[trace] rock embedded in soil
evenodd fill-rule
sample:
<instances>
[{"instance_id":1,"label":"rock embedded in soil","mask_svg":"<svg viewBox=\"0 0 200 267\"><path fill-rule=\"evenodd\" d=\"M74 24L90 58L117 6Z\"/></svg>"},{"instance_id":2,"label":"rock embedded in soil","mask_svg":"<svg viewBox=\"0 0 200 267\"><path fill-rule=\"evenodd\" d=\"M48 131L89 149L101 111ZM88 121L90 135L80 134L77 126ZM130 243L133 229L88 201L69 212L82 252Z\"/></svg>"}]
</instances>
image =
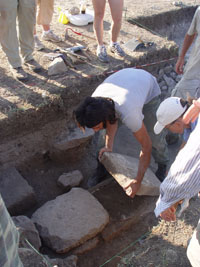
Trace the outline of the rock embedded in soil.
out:
<instances>
[{"instance_id":1,"label":"rock embedded in soil","mask_svg":"<svg viewBox=\"0 0 200 267\"><path fill-rule=\"evenodd\" d=\"M57 184L63 187L66 188L72 187L79 186L83 179L83 177L82 173L78 170L74 170L74 171L67 173L63 173L59 178L57 183L59 183Z\"/></svg>"},{"instance_id":2,"label":"rock embedded in soil","mask_svg":"<svg viewBox=\"0 0 200 267\"><path fill-rule=\"evenodd\" d=\"M36 198L33 189L21 175L17 170L15 167L10 167L8 168L2 168L0 172L0 192L7 208L11 215L20 215L24 212L32 207L36 204Z\"/></svg>"},{"instance_id":3,"label":"rock embedded in soil","mask_svg":"<svg viewBox=\"0 0 200 267\"><path fill-rule=\"evenodd\" d=\"M27 239L32 246L36 249L39 250L41 246L41 242L38 231L37 230L33 222L28 217L24 216L14 216L12 218L16 227L18 228L20 234L20 238L19 247L23 247L30 248L30 246L26 241L25 239Z\"/></svg>"},{"instance_id":4,"label":"rock embedded in soil","mask_svg":"<svg viewBox=\"0 0 200 267\"><path fill-rule=\"evenodd\" d=\"M104 165L107 170L115 179L120 185L123 188L125 188L130 184L131 180L135 178L137 174L138 168L138 164L139 160L135 158L128 156L116 153L113 153L105 152L102 157L100 162ZM150 169L147 169L147 170L142 181L141 187L140 188L136 195L144 195L155 196L159 195L159 192L160 182L155 175Z\"/></svg>"},{"instance_id":5,"label":"rock embedded in soil","mask_svg":"<svg viewBox=\"0 0 200 267\"><path fill-rule=\"evenodd\" d=\"M66 65L61 57L57 57L59 58L55 58L50 64L48 68L48 74L49 76L53 75L60 74L67 71L68 69Z\"/></svg>"},{"instance_id":6,"label":"rock embedded in soil","mask_svg":"<svg viewBox=\"0 0 200 267\"><path fill-rule=\"evenodd\" d=\"M94 237L102 231L109 221L109 215L107 212L94 196L92 195L86 190L79 188L73 188L70 192L57 197L56 199L47 202L32 215L32 220L34 221L42 239L43 239L45 245L49 247L53 250L58 253L65 253L70 250L82 244L86 241Z\"/></svg>"},{"instance_id":7,"label":"rock embedded in soil","mask_svg":"<svg viewBox=\"0 0 200 267\"><path fill-rule=\"evenodd\" d=\"M85 132L84 133L77 127L70 133L65 132L63 133L58 137L56 139L54 144L54 148L58 150L63 151L70 149L75 148L86 142L91 139L94 135L94 131L91 129L86 128Z\"/></svg>"}]
</instances>

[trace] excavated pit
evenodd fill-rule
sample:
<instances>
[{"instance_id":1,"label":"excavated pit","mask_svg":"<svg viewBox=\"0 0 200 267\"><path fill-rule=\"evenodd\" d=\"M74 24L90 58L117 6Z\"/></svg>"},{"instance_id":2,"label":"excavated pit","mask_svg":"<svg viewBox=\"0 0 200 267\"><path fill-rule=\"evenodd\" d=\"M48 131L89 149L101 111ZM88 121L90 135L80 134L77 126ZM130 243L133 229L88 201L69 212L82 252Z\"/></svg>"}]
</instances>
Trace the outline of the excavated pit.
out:
<instances>
[{"instance_id":1,"label":"excavated pit","mask_svg":"<svg viewBox=\"0 0 200 267\"><path fill-rule=\"evenodd\" d=\"M5 131L1 131L0 156L0 162L3 167L14 166L19 170L31 186L35 189L39 205L50 199L54 198L62 192L55 184L56 180L62 173L78 169L83 173L84 179L82 186L85 187L87 179L93 172L96 166L95 139L91 133L84 141L79 142L75 141L85 137L80 131L78 138L73 136L74 131L78 132L77 128L72 115L73 110L84 97L90 95L93 91L109 74L118 69L125 67L143 66L143 68L150 72L158 78L160 83L162 78L159 74L160 70L169 66L174 66L178 52L178 47L183 42L184 34L188 28L196 7L185 7L180 9L145 17L128 18L128 24L132 23L137 36L138 32L144 35L145 40L151 41L155 40L159 42L151 50L142 50L138 52L133 52L131 60L125 62L120 65L110 67L105 71L96 75L84 77L83 76L79 79L66 79L65 87L60 91L58 96L45 105L37 109L19 110L11 115L11 116L0 121L1 127ZM132 140L132 136L127 129L122 128L118 134L116 141L115 150L125 154L137 156L139 149L138 145ZM72 145L62 149L63 143L58 148L58 140L62 141L63 138L65 146L67 142L72 142ZM126 145L120 136L127 135L126 141L129 145ZM130 143L134 147L133 152L129 147ZM45 193L44 195L41 188L45 188ZM158 33L157 37L151 33ZM167 92L162 92L165 97ZM140 28L141 24L145 30Z\"/></svg>"},{"instance_id":2,"label":"excavated pit","mask_svg":"<svg viewBox=\"0 0 200 267\"><path fill-rule=\"evenodd\" d=\"M91 94L96 87L112 72L126 67L133 67L138 66L150 72L158 78L159 84L163 81L159 70L164 69L170 66L173 69L178 54L178 50L190 23L196 7L185 7L181 9L146 17L129 18L127 24L132 27L136 37L140 36L146 41L154 41L156 45L147 50L136 52L129 52L127 61L116 64L114 63L106 69L83 76L71 76L66 79L62 76L64 81L63 86L58 95L50 101L36 109L19 110L8 117L0 121L1 129L5 129L0 134L1 138L0 147L0 161L3 168L9 168L9 166L14 166L32 187L36 195L37 204L24 213L29 216L39 207L49 200L51 200L66 192L57 185L58 178L61 174L75 170L80 170L84 178L81 187L86 188L87 179L91 176L96 166L96 158L95 145L96 139L93 133L89 133L87 138L78 131L72 115L73 110L79 103L85 97ZM114 151L131 156L137 157L139 152L139 146L133 138L131 133L125 127L121 127L116 137ZM94 194L105 207L111 201L101 195L101 186L99 192ZM149 202L148 198L136 198L134 204L139 207ZM114 209L107 207L112 214L113 221L118 220L115 211L121 207L117 203ZM170 151L172 161L177 151L177 146L171 146ZM162 90L163 97L170 95L170 90ZM152 161L150 168L155 169L155 165ZM124 203L130 203L129 199L125 198ZM116 192L111 192L117 197L117 189ZM125 204L121 205L122 209L124 209ZM153 204L156 199L152 198ZM86 262L84 266L89 266ZM128 217L128 208L126 211Z\"/></svg>"}]
</instances>

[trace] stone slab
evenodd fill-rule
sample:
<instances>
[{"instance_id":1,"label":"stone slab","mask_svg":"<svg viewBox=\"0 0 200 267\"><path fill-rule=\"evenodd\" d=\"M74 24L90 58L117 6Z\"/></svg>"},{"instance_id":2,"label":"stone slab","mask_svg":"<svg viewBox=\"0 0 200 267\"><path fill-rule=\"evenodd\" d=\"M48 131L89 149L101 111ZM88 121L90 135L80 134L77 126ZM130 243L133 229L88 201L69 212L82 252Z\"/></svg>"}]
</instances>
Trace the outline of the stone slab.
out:
<instances>
[{"instance_id":1,"label":"stone slab","mask_svg":"<svg viewBox=\"0 0 200 267\"><path fill-rule=\"evenodd\" d=\"M101 163L104 165L107 170L115 179L120 185L123 188L125 188L130 184L131 180L135 178L137 174L138 168L138 164L139 160L135 158L128 156L116 153L111 153L105 152L107 153L104 153L101 159ZM137 193L137 195L145 195L154 196L159 195L159 192L160 182L155 175L150 169L147 169L147 170L142 181L141 187Z\"/></svg>"},{"instance_id":2,"label":"stone slab","mask_svg":"<svg viewBox=\"0 0 200 267\"><path fill-rule=\"evenodd\" d=\"M23 214L23 212L34 206L36 203L35 193L34 193L33 189L27 182L20 174L15 167L10 167L8 168L2 168L0 171L0 192L7 208L11 215L19 215Z\"/></svg>"},{"instance_id":3,"label":"stone slab","mask_svg":"<svg viewBox=\"0 0 200 267\"><path fill-rule=\"evenodd\" d=\"M43 240L45 245L49 247L58 253L65 253L70 250L82 244L86 241L94 237L103 230L106 225L109 221L109 215L107 212L94 196L93 196L86 190L79 188L73 188L70 192L62 195L53 200L46 203L33 214L32 219L35 223L38 230Z\"/></svg>"},{"instance_id":4,"label":"stone slab","mask_svg":"<svg viewBox=\"0 0 200 267\"><path fill-rule=\"evenodd\" d=\"M93 137L94 133L95 132L91 129L86 128L85 132L84 133L77 127L70 133L64 133L57 137L54 144L54 147L59 150L62 151L70 149L77 147L86 142Z\"/></svg>"}]
</instances>

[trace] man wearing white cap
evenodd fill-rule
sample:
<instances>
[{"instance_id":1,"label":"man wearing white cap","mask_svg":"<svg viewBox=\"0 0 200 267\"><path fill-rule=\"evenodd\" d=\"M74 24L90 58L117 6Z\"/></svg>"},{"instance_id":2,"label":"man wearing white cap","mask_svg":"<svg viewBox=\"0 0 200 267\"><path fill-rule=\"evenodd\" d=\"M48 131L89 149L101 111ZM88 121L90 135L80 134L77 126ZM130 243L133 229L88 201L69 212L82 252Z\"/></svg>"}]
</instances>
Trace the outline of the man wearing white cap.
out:
<instances>
[{"instance_id":1,"label":"man wearing white cap","mask_svg":"<svg viewBox=\"0 0 200 267\"><path fill-rule=\"evenodd\" d=\"M165 99L160 105L156 113L157 118L157 122L154 127L154 130L155 134L158 134L165 128L172 132L173 133L183 134L183 142L181 146L181 148L184 146L187 141L189 137L191 132L193 131L196 126L197 122L197 120L188 124L184 123L183 118L183 116L187 109L189 108L190 104L189 102L182 99L178 97L170 97L166 99Z\"/></svg>"},{"instance_id":2,"label":"man wearing white cap","mask_svg":"<svg viewBox=\"0 0 200 267\"><path fill-rule=\"evenodd\" d=\"M193 101L193 105L187 110L187 104L183 106L183 101L179 98L173 98L171 97L162 102L157 111L157 117L158 121L153 129L157 133L162 131L162 129L168 127L169 130L179 129L174 127L177 120L187 127L190 125L196 120L197 124L188 141L184 148L180 151L171 167L167 176L160 186L160 195L154 210L156 217L160 216L167 221L176 221L176 203L177 203L184 199L189 199L197 194L200 190L200 181L199 177L200 167L200 140L199 136L200 128L200 120L197 119L200 112L200 99ZM187 256L192 266L193 267L200 267L200 219L196 229L194 232L187 249ZM176 121L172 122L174 118Z\"/></svg>"}]
</instances>

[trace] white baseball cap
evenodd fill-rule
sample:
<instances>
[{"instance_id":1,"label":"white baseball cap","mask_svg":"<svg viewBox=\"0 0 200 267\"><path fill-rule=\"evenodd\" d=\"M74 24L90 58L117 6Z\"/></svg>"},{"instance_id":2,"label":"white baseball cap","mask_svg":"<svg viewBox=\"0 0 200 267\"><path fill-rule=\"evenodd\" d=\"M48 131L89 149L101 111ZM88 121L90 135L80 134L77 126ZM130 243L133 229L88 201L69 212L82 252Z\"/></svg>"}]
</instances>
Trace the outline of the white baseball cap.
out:
<instances>
[{"instance_id":1,"label":"white baseball cap","mask_svg":"<svg viewBox=\"0 0 200 267\"><path fill-rule=\"evenodd\" d=\"M155 134L159 134L165 127L167 125L173 122L177 119L183 114L187 107L187 105L186 105L183 107L180 100L182 99L178 97L170 97L166 99L160 104L160 105L156 113L157 118L157 122L154 127L154 130Z\"/></svg>"}]
</instances>

